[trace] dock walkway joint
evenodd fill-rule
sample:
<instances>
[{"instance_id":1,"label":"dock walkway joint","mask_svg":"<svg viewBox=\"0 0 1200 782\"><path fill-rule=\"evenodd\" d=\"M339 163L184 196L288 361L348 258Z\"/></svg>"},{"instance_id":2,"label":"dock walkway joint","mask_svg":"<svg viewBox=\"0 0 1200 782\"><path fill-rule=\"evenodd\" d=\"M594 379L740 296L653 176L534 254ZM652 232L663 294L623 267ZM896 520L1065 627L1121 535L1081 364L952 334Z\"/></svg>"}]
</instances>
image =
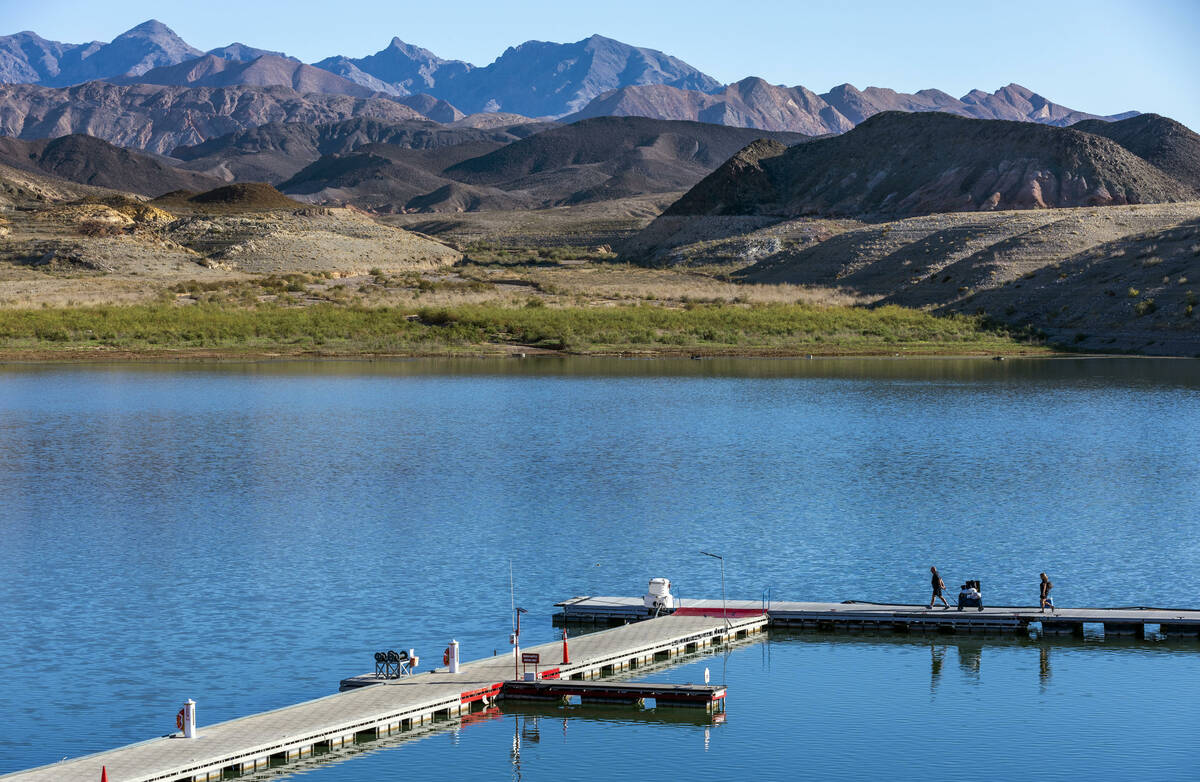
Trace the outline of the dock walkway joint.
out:
<instances>
[{"instance_id":1,"label":"dock walkway joint","mask_svg":"<svg viewBox=\"0 0 1200 782\"><path fill-rule=\"evenodd\" d=\"M470 713L495 699L505 681L513 679L514 663L511 654L465 663L455 675L444 669L383 681L281 709L198 728L199 738L165 737L0 777L5 782L96 782L105 766L111 782L172 782L221 779L227 771L248 772L270 767L272 761L290 760L350 744L361 734L379 736ZM727 620L703 616L668 616L573 638L570 643L571 663L543 665L542 675L569 681L585 681L611 675L748 636L766 628L766 616L758 615ZM560 641L521 649L538 653L543 661L561 660Z\"/></svg>"}]
</instances>

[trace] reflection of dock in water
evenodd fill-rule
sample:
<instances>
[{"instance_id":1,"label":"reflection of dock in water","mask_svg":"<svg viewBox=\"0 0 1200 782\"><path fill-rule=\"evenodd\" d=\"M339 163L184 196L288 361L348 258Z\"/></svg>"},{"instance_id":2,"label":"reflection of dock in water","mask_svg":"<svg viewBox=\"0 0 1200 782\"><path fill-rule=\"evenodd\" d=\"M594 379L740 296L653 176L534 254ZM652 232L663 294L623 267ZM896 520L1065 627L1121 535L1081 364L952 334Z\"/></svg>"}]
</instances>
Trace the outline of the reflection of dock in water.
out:
<instances>
[{"instance_id":1,"label":"reflection of dock in water","mask_svg":"<svg viewBox=\"0 0 1200 782\"><path fill-rule=\"evenodd\" d=\"M986 676L989 656L1000 651L1014 652L1037 656L1036 668L1038 683L1043 689L1050 685L1053 672L1053 661L1056 655L1068 655L1087 650L1099 653L1147 655L1200 653L1200 646L1191 640L1163 636L1156 639L1140 639L1135 637L1090 635L1084 637L991 635L958 635L954 636L859 632L835 635L794 629L776 630L769 632L763 639L764 659L768 658L770 647L778 643L826 645L836 641L839 646L899 647L910 648L928 647L930 658L930 689L935 691L946 672L954 670L955 665L968 679L977 680Z\"/></svg>"}]
</instances>

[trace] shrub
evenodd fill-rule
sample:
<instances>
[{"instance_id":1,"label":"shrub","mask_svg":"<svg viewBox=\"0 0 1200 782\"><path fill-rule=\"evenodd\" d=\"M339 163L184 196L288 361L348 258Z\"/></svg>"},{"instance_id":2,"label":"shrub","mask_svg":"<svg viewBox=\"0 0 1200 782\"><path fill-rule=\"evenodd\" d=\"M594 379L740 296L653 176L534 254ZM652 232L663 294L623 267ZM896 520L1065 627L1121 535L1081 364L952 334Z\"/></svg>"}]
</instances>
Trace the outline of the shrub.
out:
<instances>
[{"instance_id":1,"label":"shrub","mask_svg":"<svg viewBox=\"0 0 1200 782\"><path fill-rule=\"evenodd\" d=\"M1147 298L1137 303L1134 308L1135 314L1140 317L1156 312L1157 306L1153 298Z\"/></svg>"}]
</instances>

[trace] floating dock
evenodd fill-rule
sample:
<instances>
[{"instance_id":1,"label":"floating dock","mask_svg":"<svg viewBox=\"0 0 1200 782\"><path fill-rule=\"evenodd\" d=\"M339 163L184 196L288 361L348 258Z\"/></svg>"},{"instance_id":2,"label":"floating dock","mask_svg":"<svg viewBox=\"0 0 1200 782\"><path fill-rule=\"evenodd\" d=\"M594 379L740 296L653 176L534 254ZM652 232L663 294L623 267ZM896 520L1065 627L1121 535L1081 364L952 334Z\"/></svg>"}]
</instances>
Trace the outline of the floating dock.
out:
<instances>
[{"instance_id":1,"label":"floating dock","mask_svg":"<svg viewBox=\"0 0 1200 782\"><path fill-rule=\"evenodd\" d=\"M831 603L775 601L765 599L760 601L728 600L724 604L730 618L765 615L770 626L830 630L863 630L909 632L979 633L1029 633L1035 626L1044 635L1068 634L1083 635L1085 626L1101 627L1105 635L1144 635L1149 627L1171 637L1200 637L1200 610L1133 607L1119 608L1061 608L1043 613L1035 607L950 608L858 602ZM563 610L554 616L556 624L606 624L638 621L651 615L640 597L602 597L582 596L556 603ZM682 600L672 616L720 617L722 612L722 600Z\"/></svg>"},{"instance_id":2,"label":"floating dock","mask_svg":"<svg viewBox=\"0 0 1200 782\"><path fill-rule=\"evenodd\" d=\"M400 678L384 679L368 674L343 681L350 689L330 696L273 711L197 728L198 738L187 739L177 734L1 777L6 782L97 782L104 766L111 782L188 782L218 780L234 774L247 773L344 746L361 737L378 737L481 711L492 705L515 675L513 655L507 654L466 663L453 675L445 668ZM563 663L561 641L522 649L523 653L540 656L538 676L566 687L734 642L764 630L768 620L762 613L730 619L694 615L665 616L570 639L570 663ZM676 690L685 700L706 699L705 706L723 705L724 687L695 687ZM636 701L626 684L608 687L614 700ZM583 694L579 686L552 694L552 698ZM674 687L655 685L669 704ZM589 697L604 698L605 688L595 688ZM660 696L643 691L643 698Z\"/></svg>"},{"instance_id":3,"label":"floating dock","mask_svg":"<svg viewBox=\"0 0 1200 782\"><path fill-rule=\"evenodd\" d=\"M722 685L711 685L581 681L532 680L506 682L503 688L503 699L564 702L573 697L579 698L581 704L596 703L616 703L634 705L643 705L647 699L654 699L656 706L672 706L705 708L711 710L720 710L726 696L726 688Z\"/></svg>"}]
</instances>

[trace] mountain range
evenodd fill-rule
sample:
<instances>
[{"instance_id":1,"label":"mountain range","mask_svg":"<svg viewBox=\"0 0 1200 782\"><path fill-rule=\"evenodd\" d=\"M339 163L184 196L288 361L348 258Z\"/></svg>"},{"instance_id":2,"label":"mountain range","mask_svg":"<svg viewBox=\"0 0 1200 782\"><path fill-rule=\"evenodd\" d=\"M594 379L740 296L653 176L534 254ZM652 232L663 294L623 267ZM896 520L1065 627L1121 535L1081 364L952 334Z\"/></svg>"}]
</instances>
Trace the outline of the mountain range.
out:
<instances>
[{"instance_id":1,"label":"mountain range","mask_svg":"<svg viewBox=\"0 0 1200 782\"><path fill-rule=\"evenodd\" d=\"M187 43L162 23L151 19L107 43L72 44L50 41L28 31L0 37L0 83L74 89L87 82L103 80L122 85L154 85L177 88L287 88L302 96L327 95L399 102L436 121L456 121L466 114L499 113L573 121L592 117L618 115L695 121L815 135L844 132L880 111L945 112L969 117L1067 125L1086 119L1122 119L1133 113L1102 117L1062 106L1013 83L992 93L974 90L960 98L932 89L910 94L874 87L859 90L847 83L820 95L801 86L780 86L752 77L727 86L669 54L595 35L573 43L530 41L508 49L487 67L445 58L396 38L374 55L357 58L335 55L308 65L280 53L235 43L205 53ZM40 93L42 103L54 103L54 111L71 114L77 92ZM25 114L30 110L10 88L0 92L0 110ZM66 118L54 130L60 135L92 131ZM212 136L187 140L177 131L172 143L198 143ZM103 137L118 144L128 143L120 135ZM13 120L6 120L5 133L13 133ZM35 138L22 128L15 131L24 138ZM373 108L358 116L377 116Z\"/></svg>"}]
</instances>

